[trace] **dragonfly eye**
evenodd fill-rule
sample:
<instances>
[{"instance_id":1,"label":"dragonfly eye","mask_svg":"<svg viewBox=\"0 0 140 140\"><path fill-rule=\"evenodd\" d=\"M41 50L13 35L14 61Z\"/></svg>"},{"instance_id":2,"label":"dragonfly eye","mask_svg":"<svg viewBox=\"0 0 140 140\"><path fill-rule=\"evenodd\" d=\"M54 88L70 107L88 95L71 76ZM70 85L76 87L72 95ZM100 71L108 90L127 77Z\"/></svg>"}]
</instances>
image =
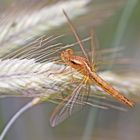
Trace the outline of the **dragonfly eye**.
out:
<instances>
[{"instance_id":1,"label":"dragonfly eye","mask_svg":"<svg viewBox=\"0 0 140 140\"><path fill-rule=\"evenodd\" d=\"M71 49L67 49L66 51L69 55L73 55L73 50Z\"/></svg>"}]
</instances>

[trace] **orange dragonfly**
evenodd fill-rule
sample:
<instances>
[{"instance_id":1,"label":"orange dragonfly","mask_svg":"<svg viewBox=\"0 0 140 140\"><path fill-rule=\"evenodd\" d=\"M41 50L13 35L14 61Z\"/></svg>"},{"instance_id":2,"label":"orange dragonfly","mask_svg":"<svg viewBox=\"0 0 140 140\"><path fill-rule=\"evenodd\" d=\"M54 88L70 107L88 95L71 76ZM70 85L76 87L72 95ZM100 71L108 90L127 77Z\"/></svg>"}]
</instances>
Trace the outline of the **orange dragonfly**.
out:
<instances>
[{"instance_id":1,"label":"orange dragonfly","mask_svg":"<svg viewBox=\"0 0 140 140\"><path fill-rule=\"evenodd\" d=\"M88 98L88 92L86 92L87 95L80 95L80 92L83 86L87 85L87 83L91 82L95 84L101 88L104 91L109 94L117 100L121 102L129 107L133 107L134 106L134 102L130 100L123 95L109 83L107 82L103 79L96 73L95 66L95 62L92 64L89 60L87 55L85 51L81 41L74 27L65 11L63 11L64 14L68 21L68 23L77 40L84 55L84 57L75 55L72 49L67 49L61 52L61 58L64 63L69 66L76 70L84 76L84 77L80 84L75 88L73 92L62 101L55 109L51 117L50 122L53 127L57 125L70 116L74 111L76 107L79 108L79 105L84 105L84 102L85 96Z\"/></svg>"}]
</instances>

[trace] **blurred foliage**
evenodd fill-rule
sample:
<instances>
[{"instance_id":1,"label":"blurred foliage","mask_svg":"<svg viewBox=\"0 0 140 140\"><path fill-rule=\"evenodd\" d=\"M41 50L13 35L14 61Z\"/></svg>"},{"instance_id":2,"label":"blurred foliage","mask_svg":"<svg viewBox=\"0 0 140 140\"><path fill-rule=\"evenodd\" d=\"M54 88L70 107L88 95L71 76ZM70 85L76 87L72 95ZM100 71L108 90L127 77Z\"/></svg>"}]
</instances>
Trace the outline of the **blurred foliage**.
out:
<instances>
[{"instance_id":1,"label":"blurred foliage","mask_svg":"<svg viewBox=\"0 0 140 140\"><path fill-rule=\"evenodd\" d=\"M75 139L90 140L94 139L115 140L119 139L120 140L129 139L138 140L140 136L139 133L140 126L139 125L140 121L139 116L140 112L138 103L135 108L124 113L114 110L106 110L90 109L86 108L83 112L76 114L59 126L55 128L51 128L49 124L49 118L50 110L56 106L49 103L45 104L39 105L26 113L20 118L12 128L7 135L7 139L21 140L30 139L39 140L50 139ZM85 38L93 28L96 28L98 42L97 44L102 48L113 47L120 48L123 50L121 54L124 58L130 58L123 64L116 67L115 63L111 63L106 69L116 70L121 76L128 76L132 81L131 76L136 80L139 79L139 68L140 64L139 59L139 44L140 46L139 38L140 34L139 29L140 17L139 19L140 5L140 1L136 0L132 1L133 0L95 0L83 5L80 10L80 4L74 9L69 5L70 10L68 14L73 17L73 21L81 37ZM49 7L54 5L59 2L73 2L71 1L58 1L54 0L52 1L40 0L38 3L38 0L0 0L0 16L2 20L0 22L0 29L2 38L0 38L1 42L1 57L6 52L12 52L13 47L22 47L31 42L39 36L43 34L58 35L65 33L68 38L67 40L66 37L59 40L60 42L69 43L74 42L73 35L69 31L68 26L63 23L56 26L58 19L55 20L56 24L52 25L54 21L55 14L49 19L51 21L47 27L48 20L47 17L44 21L40 20L34 27L29 24L34 22L33 13L40 19L44 18L40 11L44 8L49 9ZM28 101L28 99L1 99L0 106L1 112L1 123L0 125L1 131L5 123L20 107ZM113 54L111 60L115 62L118 54ZM119 32L119 28L120 23L125 25ZM45 13L45 15L52 14L52 12ZM53 10L54 13L58 12L57 10ZM139 98L134 99L139 102ZM125 14L125 18L121 17ZM124 65L127 61L128 65ZM18 22L14 22L17 20L18 18ZM116 44L116 40L119 40Z\"/></svg>"}]
</instances>

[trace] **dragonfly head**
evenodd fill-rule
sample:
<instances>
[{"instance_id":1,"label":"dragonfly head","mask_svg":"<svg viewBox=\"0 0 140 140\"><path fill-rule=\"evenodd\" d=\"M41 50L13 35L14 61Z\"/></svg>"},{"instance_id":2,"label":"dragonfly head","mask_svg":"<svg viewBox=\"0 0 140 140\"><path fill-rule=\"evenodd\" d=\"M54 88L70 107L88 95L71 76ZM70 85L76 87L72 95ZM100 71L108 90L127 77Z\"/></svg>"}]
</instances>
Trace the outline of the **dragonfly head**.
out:
<instances>
[{"instance_id":1,"label":"dragonfly head","mask_svg":"<svg viewBox=\"0 0 140 140\"><path fill-rule=\"evenodd\" d=\"M65 63L70 62L68 61L72 58L70 57L73 56L73 50L71 49L67 49L61 52L61 58Z\"/></svg>"}]
</instances>

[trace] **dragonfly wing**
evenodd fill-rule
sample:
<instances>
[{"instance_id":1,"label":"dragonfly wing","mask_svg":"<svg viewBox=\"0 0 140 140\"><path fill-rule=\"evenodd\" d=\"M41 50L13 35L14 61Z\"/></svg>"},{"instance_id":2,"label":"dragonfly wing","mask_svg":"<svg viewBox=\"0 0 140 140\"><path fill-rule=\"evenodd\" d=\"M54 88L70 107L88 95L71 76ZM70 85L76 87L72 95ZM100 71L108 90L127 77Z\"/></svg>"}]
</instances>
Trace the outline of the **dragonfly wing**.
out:
<instances>
[{"instance_id":1,"label":"dragonfly wing","mask_svg":"<svg viewBox=\"0 0 140 140\"><path fill-rule=\"evenodd\" d=\"M88 102L85 103L90 106L95 107L97 106L98 108L107 109L113 109L121 111L127 111L127 109L123 106L122 106L119 104L115 104L115 102L108 98L101 97L96 95L95 96L91 95L90 95L88 99Z\"/></svg>"},{"instance_id":2,"label":"dragonfly wing","mask_svg":"<svg viewBox=\"0 0 140 140\"><path fill-rule=\"evenodd\" d=\"M54 110L51 116L50 121L51 126L54 127L56 126L68 118L74 113L79 111L86 105L93 107L99 108L102 109L108 109L110 108L119 110L123 111L127 111L125 109L116 105L110 104L112 103L107 103L104 101L98 101L97 97L92 97L95 99L91 99L93 98L89 96L90 88L89 84L86 83L86 87L82 80L82 82L74 89L74 90L71 95L67 96ZM99 100L101 100L100 97ZM83 90L84 89L86 90Z\"/></svg>"},{"instance_id":3,"label":"dragonfly wing","mask_svg":"<svg viewBox=\"0 0 140 140\"><path fill-rule=\"evenodd\" d=\"M79 111L82 107L84 104L83 102L82 104L80 93L81 90L84 85L84 84L83 80L74 90L71 95L67 96L54 110L51 116L50 121L51 126L54 127L62 122L69 117L75 112Z\"/></svg>"}]
</instances>

